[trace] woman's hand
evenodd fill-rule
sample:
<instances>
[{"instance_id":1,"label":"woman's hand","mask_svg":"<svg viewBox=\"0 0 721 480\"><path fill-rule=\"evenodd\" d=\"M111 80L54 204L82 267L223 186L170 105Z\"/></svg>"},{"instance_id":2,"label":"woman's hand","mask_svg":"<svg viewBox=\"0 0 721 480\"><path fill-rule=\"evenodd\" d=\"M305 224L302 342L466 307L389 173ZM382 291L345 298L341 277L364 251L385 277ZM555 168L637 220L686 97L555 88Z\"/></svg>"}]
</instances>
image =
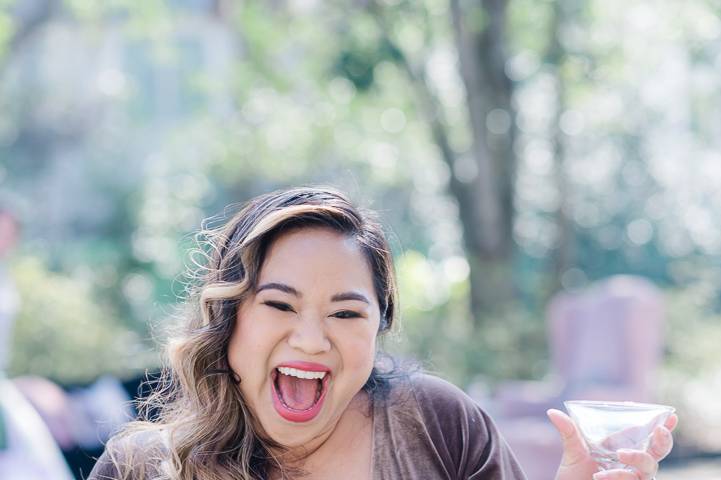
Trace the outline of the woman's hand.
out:
<instances>
[{"instance_id":1,"label":"woman's hand","mask_svg":"<svg viewBox=\"0 0 721 480\"><path fill-rule=\"evenodd\" d=\"M670 452L673 444L672 431L678 422L678 418L675 414L670 416L663 426L659 426L654 430L648 451L628 450L618 450L619 460L634 469L634 471L617 469L599 472L598 464L592 459L582 438L571 418L559 410L552 409L547 412L548 417L561 436L564 451L562 461L556 476L556 480L652 480L658 470L658 462Z\"/></svg>"}]
</instances>

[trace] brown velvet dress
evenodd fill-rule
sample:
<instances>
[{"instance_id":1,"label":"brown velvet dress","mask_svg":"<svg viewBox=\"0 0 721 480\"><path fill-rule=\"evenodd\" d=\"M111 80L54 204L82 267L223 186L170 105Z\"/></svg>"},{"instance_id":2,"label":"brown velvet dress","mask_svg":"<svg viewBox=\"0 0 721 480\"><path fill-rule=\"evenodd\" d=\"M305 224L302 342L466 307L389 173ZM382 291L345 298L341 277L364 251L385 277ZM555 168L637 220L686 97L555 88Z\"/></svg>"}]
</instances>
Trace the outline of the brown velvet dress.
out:
<instances>
[{"instance_id":1,"label":"brown velvet dress","mask_svg":"<svg viewBox=\"0 0 721 480\"><path fill-rule=\"evenodd\" d=\"M490 480L526 480L525 476L509 448L491 420L481 408L461 390L440 378L424 374L415 374L393 380L389 394L384 398L373 400L373 466L374 478L379 480L404 479L414 480L457 479ZM88 480L106 480L119 478L106 451L99 459ZM158 465L148 460L144 477L151 479ZM137 463L142 461L143 445L138 445Z\"/></svg>"}]
</instances>

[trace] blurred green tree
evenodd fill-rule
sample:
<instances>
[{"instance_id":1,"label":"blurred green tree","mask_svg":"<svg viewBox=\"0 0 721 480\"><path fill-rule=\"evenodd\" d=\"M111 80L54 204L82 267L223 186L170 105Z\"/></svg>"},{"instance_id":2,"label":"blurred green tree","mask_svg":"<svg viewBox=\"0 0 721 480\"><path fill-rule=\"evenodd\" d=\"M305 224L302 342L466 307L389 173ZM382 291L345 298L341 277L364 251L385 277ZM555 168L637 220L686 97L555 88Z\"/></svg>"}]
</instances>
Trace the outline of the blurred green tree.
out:
<instances>
[{"instance_id":1,"label":"blurred green tree","mask_svg":"<svg viewBox=\"0 0 721 480\"><path fill-rule=\"evenodd\" d=\"M42 257L40 270L69 278L125 328L144 339L149 320L165 319L184 291L184 255L201 220L233 204L272 189L300 183L332 183L379 212L392 233L403 291L404 321L399 352L428 359L461 383L480 373L493 377L540 377L545 371L543 310L547 297L560 288L576 288L613 273L639 273L665 286L684 285L683 265L691 261L713 265L721 250L715 213L721 208L716 129L720 91L715 69L720 22L707 2L657 7L650 3L500 1L466 2L445 0L346 2L113 1L5 2L0 10L0 186L21 204L25 242L18 259ZM17 343L38 352L28 330L20 330ZM15 371L21 371L30 357L21 357ZM83 306L84 318L98 313Z\"/></svg>"}]
</instances>

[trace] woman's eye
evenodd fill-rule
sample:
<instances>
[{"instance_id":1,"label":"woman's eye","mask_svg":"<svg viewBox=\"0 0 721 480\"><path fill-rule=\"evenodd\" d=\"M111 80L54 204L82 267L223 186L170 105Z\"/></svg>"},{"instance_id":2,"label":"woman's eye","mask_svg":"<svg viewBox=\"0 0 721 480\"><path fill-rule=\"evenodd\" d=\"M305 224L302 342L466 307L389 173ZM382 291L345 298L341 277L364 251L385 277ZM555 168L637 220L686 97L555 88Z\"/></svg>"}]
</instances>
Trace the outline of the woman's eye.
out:
<instances>
[{"instance_id":1,"label":"woman's eye","mask_svg":"<svg viewBox=\"0 0 721 480\"><path fill-rule=\"evenodd\" d=\"M345 319L348 318L356 318L362 316L358 313L353 311L347 310L343 311L340 311L333 314L334 317L339 318Z\"/></svg>"},{"instance_id":2,"label":"woman's eye","mask_svg":"<svg viewBox=\"0 0 721 480\"><path fill-rule=\"evenodd\" d=\"M268 301L264 301L263 304L270 307L281 311L288 312L293 312L294 310L289 304L280 302Z\"/></svg>"}]
</instances>

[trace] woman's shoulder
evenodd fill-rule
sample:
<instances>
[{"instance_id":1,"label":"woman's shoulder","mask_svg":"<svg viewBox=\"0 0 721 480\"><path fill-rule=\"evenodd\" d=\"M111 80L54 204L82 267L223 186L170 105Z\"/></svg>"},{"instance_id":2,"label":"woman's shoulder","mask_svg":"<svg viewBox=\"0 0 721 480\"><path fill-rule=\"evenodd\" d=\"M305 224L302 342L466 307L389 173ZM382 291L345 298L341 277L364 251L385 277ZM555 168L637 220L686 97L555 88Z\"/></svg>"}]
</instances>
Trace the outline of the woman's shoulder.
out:
<instances>
[{"instance_id":1,"label":"woman's shoulder","mask_svg":"<svg viewBox=\"0 0 721 480\"><path fill-rule=\"evenodd\" d=\"M390 412L397 424L405 427L396 430L408 432L415 437L421 436L427 438L425 451L436 456L447 472L455 472L454 478L512 479L516 480L525 478L516 461L492 420L477 402L457 386L437 376L418 372L409 375L393 384Z\"/></svg>"},{"instance_id":2,"label":"woman's shoulder","mask_svg":"<svg viewBox=\"0 0 721 480\"><path fill-rule=\"evenodd\" d=\"M413 412L429 432L435 432L441 437L447 438L446 432L471 432L474 436L483 438L488 436L492 421L483 409L467 394L463 390L452 383L437 376L422 372L412 372L394 379L391 385L391 390L388 402L389 407L405 418Z\"/></svg>"},{"instance_id":3,"label":"woman's shoulder","mask_svg":"<svg viewBox=\"0 0 721 480\"><path fill-rule=\"evenodd\" d=\"M471 397L458 387L447 381L435 376L426 374L417 376L411 382L426 426L437 448L444 449L452 460L450 464L457 468L457 478L506 480L524 480L525 476L518 463L490 416Z\"/></svg>"},{"instance_id":4,"label":"woman's shoulder","mask_svg":"<svg viewBox=\"0 0 721 480\"><path fill-rule=\"evenodd\" d=\"M165 456L166 450L165 434L159 429L143 429L141 430L123 432L111 438L106 445L104 452L98 459L87 480L145 479L157 475L158 469Z\"/></svg>"},{"instance_id":5,"label":"woman's shoulder","mask_svg":"<svg viewBox=\"0 0 721 480\"><path fill-rule=\"evenodd\" d=\"M440 400L455 400L468 398L464 391L452 383L438 376L424 372L416 372L408 376L409 382L416 393Z\"/></svg>"},{"instance_id":6,"label":"woman's shoulder","mask_svg":"<svg viewBox=\"0 0 721 480\"><path fill-rule=\"evenodd\" d=\"M479 405L466 393L462 389L450 382L437 376L426 373L419 372L408 375L405 388L410 389L418 402L419 407L434 415L445 414L456 416L460 410L485 414Z\"/></svg>"}]
</instances>

